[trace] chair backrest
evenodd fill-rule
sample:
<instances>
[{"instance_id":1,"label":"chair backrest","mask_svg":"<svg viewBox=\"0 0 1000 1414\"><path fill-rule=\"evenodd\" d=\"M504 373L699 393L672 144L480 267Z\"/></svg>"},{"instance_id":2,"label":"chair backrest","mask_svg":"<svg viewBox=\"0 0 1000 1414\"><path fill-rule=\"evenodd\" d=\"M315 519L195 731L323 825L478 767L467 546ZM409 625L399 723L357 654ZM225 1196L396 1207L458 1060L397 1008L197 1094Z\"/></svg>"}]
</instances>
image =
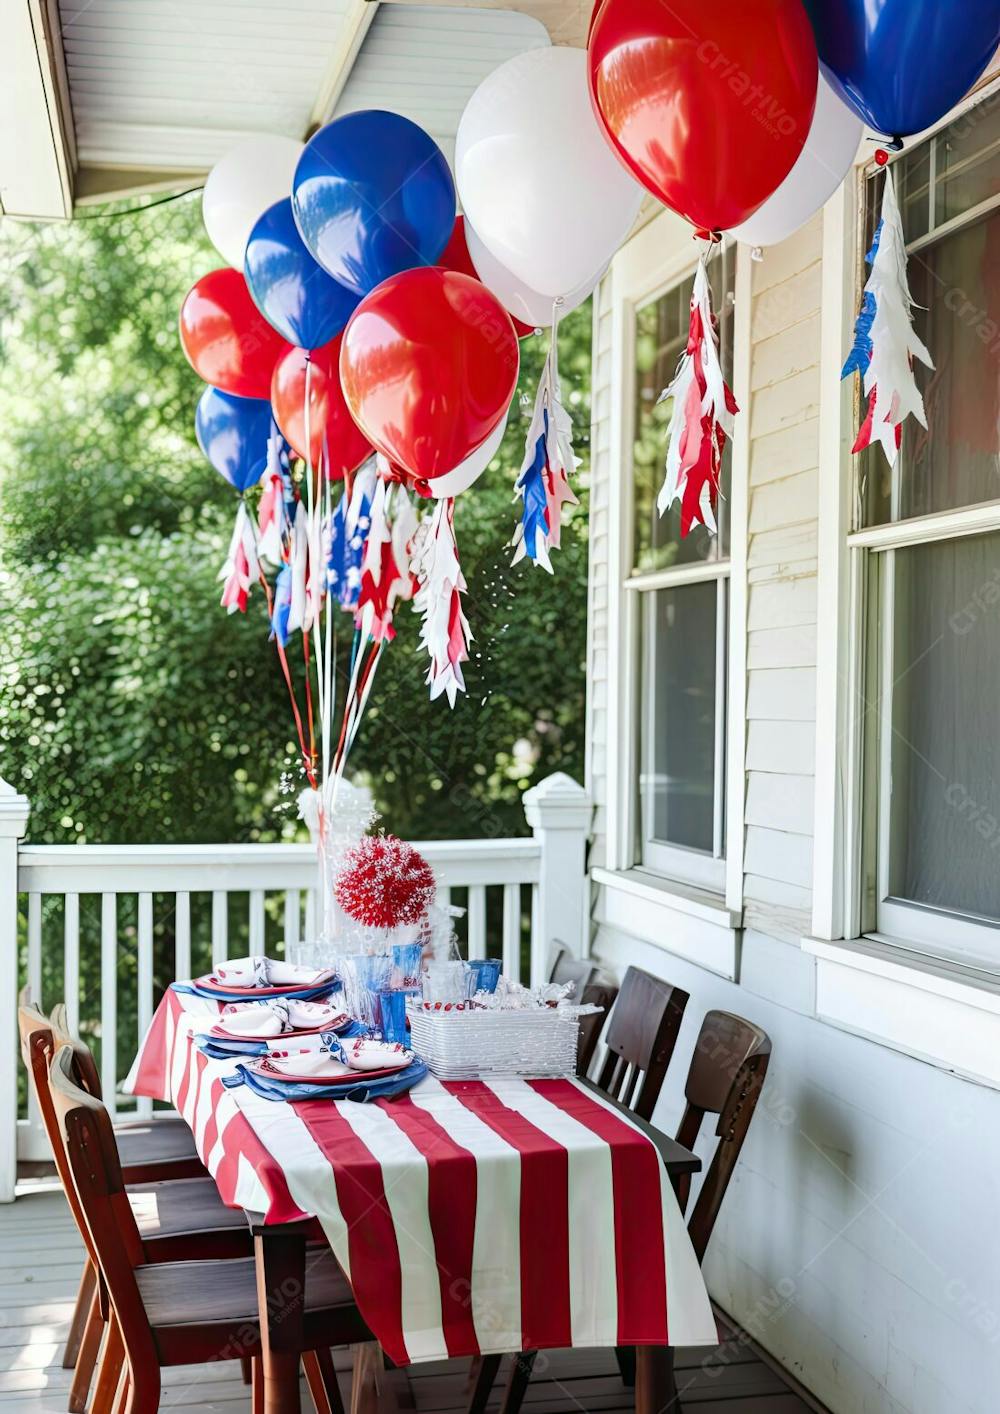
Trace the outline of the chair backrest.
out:
<instances>
[{"instance_id":1,"label":"chair backrest","mask_svg":"<svg viewBox=\"0 0 1000 1414\"><path fill-rule=\"evenodd\" d=\"M599 1006L604 1010L580 1017L577 1059L577 1074L587 1077L602 1030L618 994L618 987L611 983L592 983L584 989L580 1001L584 1004Z\"/></svg>"},{"instance_id":2,"label":"chair backrest","mask_svg":"<svg viewBox=\"0 0 1000 1414\"><path fill-rule=\"evenodd\" d=\"M695 1146L705 1114L719 1115L716 1130L719 1141L687 1226L699 1261L703 1257L762 1090L771 1052L771 1040L761 1028L738 1016L722 1011L709 1011L704 1018L694 1050L685 1087L686 1106L676 1137L687 1149ZM685 1175L676 1187L683 1212L686 1207L690 1181Z\"/></svg>"},{"instance_id":3,"label":"chair backrest","mask_svg":"<svg viewBox=\"0 0 1000 1414\"><path fill-rule=\"evenodd\" d=\"M555 945L556 953L549 976L550 982L560 985L564 985L570 982L574 983L573 1001L579 1002L585 989L594 981L598 971L597 965L591 960L578 958L563 944L557 941Z\"/></svg>"},{"instance_id":4,"label":"chair backrest","mask_svg":"<svg viewBox=\"0 0 1000 1414\"><path fill-rule=\"evenodd\" d=\"M608 1053L597 1082L602 1090L626 1104L645 1120L651 1119L677 1039L689 994L638 968L629 967L625 974L608 1025L605 1041Z\"/></svg>"},{"instance_id":5,"label":"chair backrest","mask_svg":"<svg viewBox=\"0 0 1000 1414\"><path fill-rule=\"evenodd\" d=\"M54 1006L50 1015L50 1023L57 1048L62 1045L68 1045L73 1051L75 1068L74 1075L77 1083L89 1094L100 1101L104 1096L98 1067L91 1050L85 1042L71 1033L69 1026L65 1004L60 1002Z\"/></svg>"},{"instance_id":6,"label":"chair backrest","mask_svg":"<svg viewBox=\"0 0 1000 1414\"><path fill-rule=\"evenodd\" d=\"M35 1005L23 1004L18 1007L18 1022L21 1052L35 1099L53 1154L57 1170L73 1216L90 1257L96 1262L96 1255L79 1201L70 1169L60 1128L54 1111L49 1082L49 1071L57 1046L50 1021Z\"/></svg>"},{"instance_id":7,"label":"chair backrest","mask_svg":"<svg viewBox=\"0 0 1000 1414\"><path fill-rule=\"evenodd\" d=\"M144 1262L142 1243L124 1183L112 1122L103 1102L79 1086L75 1077L76 1059L69 1044L58 1048L49 1069L49 1090L53 1110L65 1148L68 1167L96 1258L120 1327L130 1363L147 1360L156 1365L159 1361L133 1269Z\"/></svg>"}]
</instances>

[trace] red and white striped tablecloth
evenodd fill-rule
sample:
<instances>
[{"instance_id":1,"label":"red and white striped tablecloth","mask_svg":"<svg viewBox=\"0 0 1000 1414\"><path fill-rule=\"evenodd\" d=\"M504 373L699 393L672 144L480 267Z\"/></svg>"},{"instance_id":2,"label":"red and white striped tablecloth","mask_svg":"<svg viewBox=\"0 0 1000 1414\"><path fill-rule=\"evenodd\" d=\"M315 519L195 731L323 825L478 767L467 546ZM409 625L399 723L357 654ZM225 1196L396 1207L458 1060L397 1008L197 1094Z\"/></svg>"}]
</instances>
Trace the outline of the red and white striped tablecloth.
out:
<instances>
[{"instance_id":1,"label":"red and white striped tablecloth","mask_svg":"<svg viewBox=\"0 0 1000 1414\"><path fill-rule=\"evenodd\" d=\"M172 1102L192 1128L199 1153L229 1205L264 1212L271 1223L315 1215L352 1284L364 1318L394 1363L525 1349L647 1344L714 1345L718 1338L704 1282L660 1155L642 1130L572 1079L441 1082L430 1077L402 1097L368 1103L317 1101L278 1103L221 1083L236 1062L207 1059L192 1040L212 1024L220 1008L215 1002L169 989L158 1008L124 1087L128 1092Z\"/></svg>"}]
</instances>

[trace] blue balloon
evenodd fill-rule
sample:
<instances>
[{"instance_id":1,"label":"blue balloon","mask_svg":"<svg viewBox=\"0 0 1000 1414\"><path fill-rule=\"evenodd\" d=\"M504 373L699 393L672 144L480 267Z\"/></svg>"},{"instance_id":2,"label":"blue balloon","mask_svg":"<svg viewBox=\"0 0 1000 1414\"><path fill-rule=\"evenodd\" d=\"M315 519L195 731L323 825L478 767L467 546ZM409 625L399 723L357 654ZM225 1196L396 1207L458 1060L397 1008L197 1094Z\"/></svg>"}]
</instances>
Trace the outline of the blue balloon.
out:
<instances>
[{"instance_id":1,"label":"blue balloon","mask_svg":"<svg viewBox=\"0 0 1000 1414\"><path fill-rule=\"evenodd\" d=\"M272 415L269 400L239 397L209 386L203 391L197 407L195 422L197 440L202 451L214 468L242 494L259 481L267 465L269 439L272 433Z\"/></svg>"},{"instance_id":2,"label":"blue balloon","mask_svg":"<svg viewBox=\"0 0 1000 1414\"><path fill-rule=\"evenodd\" d=\"M844 99L870 127L892 139L915 134L937 123L974 86L1000 44L1000 3L996 0L804 0L816 37L820 59Z\"/></svg>"},{"instance_id":3,"label":"blue balloon","mask_svg":"<svg viewBox=\"0 0 1000 1414\"><path fill-rule=\"evenodd\" d=\"M448 165L439 147L422 128L400 115L379 110L367 110L343 116L318 131L307 144L296 168L292 200L295 219L307 248L329 275L362 297L388 277L414 267L435 264L451 236L456 214L455 188Z\"/></svg>"},{"instance_id":4,"label":"blue balloon","mask_svg":"<svg viewBox=\"0 0 1000 1414\"><path fill-rule=\"evenodd\" d=\"M284 338L308 351L326 344L344 328L359 300L358 296L333 279L314 259L303 242L293 216L291 198L286 198L270 207L256 222L248 239L244 260L244 273L251 296L263 315Z\"/></svg>"}]
</instances>

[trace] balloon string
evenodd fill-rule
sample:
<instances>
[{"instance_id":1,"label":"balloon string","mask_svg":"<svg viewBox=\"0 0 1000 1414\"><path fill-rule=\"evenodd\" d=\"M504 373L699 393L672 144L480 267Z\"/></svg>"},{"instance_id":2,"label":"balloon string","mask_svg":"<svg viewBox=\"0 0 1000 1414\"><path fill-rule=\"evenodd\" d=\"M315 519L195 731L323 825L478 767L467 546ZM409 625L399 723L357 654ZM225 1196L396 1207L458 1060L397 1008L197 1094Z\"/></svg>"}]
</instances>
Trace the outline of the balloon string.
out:
<instances>
[{"instance_id":1,"label":"balloon string","mask_svg":"<svg viewBox=\"0 0 1000 1414\"><path fill-rule=\"evenodd\" d=\"M288 691L302 757L303 768L311 786L315 789L317 784L311 761L307 750L303 725L295 694L291 673L283 646L275 633L276 651ZM263 571L259 569L259 579L264 591L268 609L269 620L273 619L273 600L271 590Z\"/></svg>"},{"instance_id":2,"label":"balloon string","mask_svg":"<svg viewBox=\"0 0 1000 1414\"><path fill-rule=\"evenodd\" d=\"M305 671L305 684L307 717L309 732L309 759L315 769L316 758L313 702L311 682L311 667L309 641L308 634L303 630L302 635L303 651Z\"/></svg>"}]
</instances>

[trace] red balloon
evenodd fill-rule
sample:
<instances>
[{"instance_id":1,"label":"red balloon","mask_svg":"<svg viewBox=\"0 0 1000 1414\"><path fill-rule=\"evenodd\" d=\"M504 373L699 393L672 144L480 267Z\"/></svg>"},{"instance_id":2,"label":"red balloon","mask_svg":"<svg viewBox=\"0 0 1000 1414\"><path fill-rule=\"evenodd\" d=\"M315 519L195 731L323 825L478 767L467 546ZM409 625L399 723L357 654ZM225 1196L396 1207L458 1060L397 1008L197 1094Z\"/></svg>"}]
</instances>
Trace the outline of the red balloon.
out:
<instances>
[{"instance_id":1,"label":"red balloon","mask_svg":"<svg viewBox=\"0 0 1000 1414\"><path fill-rule=\"evenodd\" d=\"M341 382L350 411L374 447L413 477L431 479L455 467L486 439L514 394L519 368L518 344L510 317L492 294L477 279L438 267L418 267L388 278L368 294L354 312L343 334L340 359Z\"/></svg>"},{"instance_id":2,"label":"red balloon","mask_svg":"<svg viewBox=\"0 0 1000 1414\"><path fill-rule=\"evenodd\" d=\"M227 267L206 274L194 285L185 298L180 311L180 337L185 354L194 369L204 381L226 392L244 397L269 398L274 363L289 346L261 314L250 296L243 274L236 269Z\"/></svg>"},{"instance_id":3,"label":"red balloon","mask_svg":"<svg viewBox=\"0 0 1000 1414\"><path fill-rule=\"evenodd\" d=\"M437 262L442 268L453 270L466 274L478 281L480 278L469 253L464 232L464 216L458 214L448 243ZM511 319L519 339L535 333L533 328L511 314Z\"/></svg>"},{"instance_id":4,"label":"red balloon","mask_svg":"<svg viewBox=\"0 0 1000 1414\"><path fill-rule=\"evenodd\" d=\"M340 347L343 335L339 334L327 344L313 352L309 388L309 437L312 466L318 468L322 457L329 476L336 481L353 472L371 455L373 450L353 419L345 401L339 374ZM305 402L307 353L302 348L290 347L275 365L270 390L272 409L280 430L299 456L305 456Z\"/></svg>"},{"instance_id":5,"label":"red balloon","mask_svg":"<svg viewBox=\"0 0 1000 1414\"><path fill-rule=\"evenodd\" d=\"M744 222L779 186L796 162L810 130L818 85L818 59L812 30L801 0L670 0L604 0L593 20L588 46L591 95L598 118L617 155L654 196L704 230L724 230Z\"/></svg>"}]
</instances>

